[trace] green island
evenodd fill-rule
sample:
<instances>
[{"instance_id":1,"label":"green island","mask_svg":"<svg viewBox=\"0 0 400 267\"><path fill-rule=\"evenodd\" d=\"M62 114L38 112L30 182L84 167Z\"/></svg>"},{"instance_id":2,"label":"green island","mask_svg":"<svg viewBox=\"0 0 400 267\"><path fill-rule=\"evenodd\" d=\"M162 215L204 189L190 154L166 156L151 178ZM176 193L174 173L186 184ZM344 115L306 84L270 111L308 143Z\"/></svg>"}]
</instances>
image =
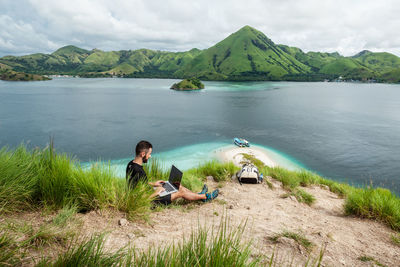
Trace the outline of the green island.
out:
<instances>
[{"instance_id":1,"label":"green island","mask_svg":"<svg viewBox=\"0 0 400 267\"><path fill-rule=\"evenodd\" d=\"M279 245L270 254L258 253L247 235L249 230L246 223L232 226L228 212L221 214L225 207L232 212L251 211L257 207L241 207L240 198L236 198L238 206L223 200L216 201L211 204L203 204L179 202L169 207L152 207L149 197L153 190L146 185L140 183L133 191L128 189L125 179L118 178L109 167L97 164L85 170L76 159L65 154L56 153L51 143L47 148L28 150L24 144L14 149L0 148L0 265L6 266L220 266L292 266L295 256L301 259L295 266L319 266L324 263L326 250L340 245L335 237L335 232L324 233L307 233L286 229L264 236L263 240L272 246L285 242L293 245L293 252L286 251L278 255ZM259 160L248 154L243 154L246 159L254 163L265 176L262 185L248 185L247 190L256 190L263 195L276 195L275 200L304 213L311 213L318 197L313 192L330 196L314 210L324 215L327 223L332 216L325 213L328 198L343 202L343 213L333 217L350 222L351 231L356 231L363 224L370 225L372 232L385 228L387 246L399 249L400 243L400 199L386 189L369 187L357 188L330 180L308 171L291 171L283 168L266 166ZM123 239L127 243L138 240L139 244L150 238L163 214L175 217L188 215L199 209L209 217L207 221L220 221L214 226L201 226L188 232L180 242L170 243L150 244L142 249L129 246L115 246ZM182 185L197 192L212 177L213 181L222 191L237 188L243 190L244 186L233 185L232 177L240 169L231 162L225 163L210 161L184 172ZM168 173L159 161L153 159L144 167L149 177L168 180ZM367 261L383 266L382 259L393 263L393 259L385 254L381 260L361 250L356 256L357 266ZM279 209L279 205L264 208L263 213ZM324 241L325 245L314 243L316 238ZM317 220L310 220L321 223L325 230L326 224ZM266 218L273 221L282 216ZM340 261L333 254L328 257ZM263 226L254 222L255 228ZM304 252L295 255L299 249ZM171 224L168 229L177 227Z\"/></svg>"},{"instance_id":2,"label":"green island","mask_svg":"<svg viewBox=\"0 0 400 267\"><path fill-rule=\"evenodd\" d=\"M400 83L400 58L395 55L385 52L373 52L365 50L353 56L345 57L336 52L304 52L299 48L280 44L276 44L263 33L249 26L245 26L213 46L203 50L195 48L184 52L173 52L145 49L113 51L104 51L97 49L87 50L71 45L63 47L50 54L39 53L22 56L5 56L0 58L0 62L17 72L45 75L66 75L95 78L95 77L160 78L184 79L194 77L202 80L259 81L335 81Z\"/></svg>"},{"instance_id":3,"label":"green island","mask_svg":"<svg viewBox=\"0 0 400 267\"><path fill-rule=\"evenodd\" d=\"M188 91L204 89L204 85L199 79L195 78L190 78L192 79L185 79L178 83L173 84L170 89L181 91Z\"/></svg>"}]
</instances>

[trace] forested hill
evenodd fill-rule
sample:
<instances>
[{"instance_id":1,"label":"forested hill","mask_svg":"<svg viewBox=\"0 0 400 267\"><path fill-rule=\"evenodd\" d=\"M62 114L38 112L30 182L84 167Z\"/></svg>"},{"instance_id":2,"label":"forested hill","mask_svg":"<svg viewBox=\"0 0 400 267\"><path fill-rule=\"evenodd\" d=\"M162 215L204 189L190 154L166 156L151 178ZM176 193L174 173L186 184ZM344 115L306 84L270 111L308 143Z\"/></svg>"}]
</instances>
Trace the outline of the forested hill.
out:
<instances>
[{"instance_id":1,"label":"forested hill","mask_svg":"<svg viewBox=\"0 0 400 267\"><path fill-rule=\"evenodd\" d=\"M194 49L184 52L170 52L145 49L115 51L87 50L73 46L65 46L50 54L34 54L23 56L7 56L0 58L0 62L14 71L35 74L60 74L77 75L85 77L106 77L110 76L129 77L189 78L196 77L205 80L276 80L317 81L327 79L333 79L374 80L386 82L400 82L400 58L390 53L376 53L368 51L363 51L352 57L344 57L337 53L304 52L299 48L276 44L261 32L249 26L245 26L210 48L204 50Z\"/></svg>"}]
</instances>

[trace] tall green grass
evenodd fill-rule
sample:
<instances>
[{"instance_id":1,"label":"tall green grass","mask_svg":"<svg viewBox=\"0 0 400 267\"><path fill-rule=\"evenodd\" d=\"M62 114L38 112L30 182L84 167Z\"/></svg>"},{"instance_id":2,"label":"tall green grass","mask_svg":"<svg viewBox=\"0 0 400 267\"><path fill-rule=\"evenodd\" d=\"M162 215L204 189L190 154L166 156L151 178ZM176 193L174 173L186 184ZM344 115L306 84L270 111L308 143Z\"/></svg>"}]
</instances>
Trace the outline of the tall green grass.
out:
<instances>
[{"instance_id":1,"label":"tall green grass","mask_svg":"<svg viewBox=\"0 0 400 267\"><path fill-rule=\"evenodd\" d=\"M324 185L328 186L331 191L345 197L347 190L351 189L350 185L335 182L324 178L312 172L303 169L299 171L293 171L280 167L272 167L266 166L263 162L251 155L243 153L243 157L247 160L251 162L258 167L261 172L279 181L281 181L284 188L290 191L297 188L299 185L304 187L312 185Z\"/></svg>"},{"instance_id":2,"label":"tall green grass","mask_svg":"<svg viewBox=\"0 0 400 267\"><path fill-rule=\"evenodd\" d=\"M57 259L52 262L51 259L45 258L40 261L35 267L55 266L53 267L76 266L123 266L124 257L126 257L121 250L114 253L108 253L104 251L104 235L95 235L87 241L76 244L72 242L65 253L59 255Z\"/></svg>"},{"instance_id":3,"label":"tall green grass","mask_svg":"<svg viewBox=\"0 0 400 267\"><path fill-rule=\"evenodd\" d=\"M156 158L151 158L148 163L144 164L143 163L143 168L145 171L150 181L164 180L168 180L169 176L169 172L166 168L161 161Z\"/></svg>"},{"instance_id":4,"label":"tall green grass","mask_svg":"<svg viewBox=\"0 0 400 267\"><path fill-rule=\"evenodd\" d=\"M125 180L115 176L110 167L100 166L95 165L87 170L82 169L77 161L66 155L55 153L52 145L41 150L36 149L29 152L23 144L14 150L0 149L0 213L7 213L25 210L36 209L44 207L56 210L71 206L75 206L78 211L87 211L96 209L113 208L127 212L130 218L142 218L149 215L151 203L149 197L152 192L151 188L142 183L133 190L129 189Z\"/></svg>"},{"instance_id":5,"label":"tall green grass","mask_svg":"<svg viewBox=\"0 0 400 267\"><path fill-rule=\"evenodd\" d=\"M155 247L151 246L146 250L138 250L126 247L113 252L106 251L104 246L105 242L105 234L92 236L88 241L84 241L80 243L71 242L66 252L62 253L55 259L47 258L42 259L36 266L147 266L238 266L293 266L293 261L286 261L278 258L275 251L270 255L264 255L259 252L253 244L251 240L245 237L245 223L235 227L230 225L228 217L223 217L219 226L209 227L201 226L191 232L188 237L183 239L177 243L172 243ZM310 254L304 264L299 264L296 266L319 266L322 264L324 249L322 249L318 257L313 260ZM310 250L313 245L301 235L287 232L282 234L294 239ZM290 255L286 255L286 259L290 259Z\"/></svg>"},{"instance_id":6,"label":"tall green grass","mask_svg":"<svg viewBox=\"0 0 400 267\"><path fill-rule=\"evenodd\" d=\"M146 253L134 251L133 258L134 265L141 266L256 266L260 261L261 257L252 257L251 241L244 242L244 224L234 228L229 226L228 220L223 218L218 228L207 229L206 227L200 227L192 231L188 239L184 238L182 242L164 247L152 249L151 247Z\"/></svg>"},{"instance_id":7,"label":"tall green grass","mask_svg":"<svg viewBox=\"0 0 400 267\"><path fill-rule=\"evenodd\" d=\"M345 206L345 210L346 214L359 216L360 217L371 219L377 219L383 222L395 230L400 231L400 199L387 189L379 188L357 188L351 190L346 199Z\"/></svg>"},{"instance_id":8,"label":"tall green grass","mask_svg":"<svg viewBox=\"0 0 400 267\"><path fill-rule=\"evenodd\" d=\"M26 150L25 146L20 146L12 152L3 147L0 151L0 212L12 212L30 208L33 201L35 201L37 189L37 174L38 172L35 164L38 160L40 152L37 150L32 151L31 153Z\"/></svg>"},{"instance_id":9,"label":"tall green grass","mask_svg":"<svg viewBox=\"0 0 400 267\"><path fill-rule=\"evenodd\" d=\"M330 191L334 192L341 196L345 196L351 188L349 185L332 181L324 178L312 172L306 170L294 171L289 170L281 167L272 167L265 166L262 168L262 172L263 172L275 179L282 182L283 187L287 189L294 189L300 186L306 187L312 185L325 185L329 187Z\"/></svg>"},{"instance_id":10,"label":"tall green grass","mask_svg":"<svg viewBox=\"0 0 400 267\"><path fill-rule=\"evenodd\" d=\"M212 161L204 162L196 167L188 170L184 172L182 184L186 187L194 191L197 191L201 189L205 180L207 176L212 176L215 181L220 182L226 181L230 181L231 177L240 169L231 162L223 163L214 160Z\"/></svg>"},{"instance_id":11,"label":"tall green grass","mask_svg":"<svg viewBox=\"0 0 400 267\"><path fill-rule=\"evenodd\" d=\"M48 148L42 151L37 161L35 161L37 172L38 185L37 192L38 197L44 205L56 208L56 209L61 208L65 205L70 203L71 198L72 198L70 189L73 185L72 179L75 175L73 166L75 165L74 160L64 154L55 154L53 143L51 142Z\"/></svg>"},{"instance_id":12,"label":"tall green grass","mask_svg":"<svg viewBox=\"0 0 400 267\"><path fill-rule=\"evenodd\" d=\"M122 249L112 253L106 252L104 248L104 235L100 235L94 236L89 240L76 245L71 245L65 253L60 255L54 260L48 259L44 259L36 266L255 266L260 262L261 257L252 255L251 241L244 241L244 234L245 224L234 227L229 226L227 218L225 216L218 227L199 227L191 232L187 239L183 238L182 242L169 244L155 248L151 247L145 251L141 251L133 249Z\"/></svg>"},{"instance_id":13,"label":"tall green grass","mask_svg":"<svg viewBox=\"0 0 400 267\"><path fill-rule=\"evenodd\" d=\"M118 178L109 166L103 164L93 165L88 169L81 168L79 162L67 155L55 152L52 143L47 148L28 151L25 145L21 145L14 150L0 149L0 213L14 212L23 210L38 209L45 207L50 209L57 210L74 206L78 212L83 212L98 209L113 208L127 213L129 219L147 219L151 210L151 202L150 195L154 192L146 183L139 183L134 190L129 189L125 179ZM186 187L192 190L200 190L206 177L210 175L217 181L227 180L239 169L231 163L221 163L212 160L185 172L182 183ZM144 166L150 180L167 180L169 173L157 159L153 159Z\"/></svg>"}]
</instances>

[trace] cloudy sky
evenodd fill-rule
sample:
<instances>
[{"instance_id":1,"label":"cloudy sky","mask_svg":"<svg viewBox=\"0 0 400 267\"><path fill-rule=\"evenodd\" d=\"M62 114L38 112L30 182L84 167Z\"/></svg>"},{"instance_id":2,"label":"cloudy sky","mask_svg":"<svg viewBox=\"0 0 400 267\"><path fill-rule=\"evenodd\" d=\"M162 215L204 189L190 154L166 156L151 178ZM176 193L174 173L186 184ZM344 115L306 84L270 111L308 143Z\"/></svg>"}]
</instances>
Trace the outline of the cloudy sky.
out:
<instances>
[{"instance_id":1,"label":"cloudy sky","mask_svg":"<svg viewBox=\"0 0 400 267\"><path fill-rule=\"evenodd\" d=\"M71 44L88 49L98 48L107 51L145 48L172 51L184 51L195 47L201 49L208 48L244 26L249 25L261 31L276 43L299 47L304 51L338 52L346 56L353 55L364 49L375 51L386 51L400 56L400 4L395 0L234 0L142 0L0 0L0 56L9 55L20 55L40 52L50 53L63 46Z\"/></svg>"}]
</instances>

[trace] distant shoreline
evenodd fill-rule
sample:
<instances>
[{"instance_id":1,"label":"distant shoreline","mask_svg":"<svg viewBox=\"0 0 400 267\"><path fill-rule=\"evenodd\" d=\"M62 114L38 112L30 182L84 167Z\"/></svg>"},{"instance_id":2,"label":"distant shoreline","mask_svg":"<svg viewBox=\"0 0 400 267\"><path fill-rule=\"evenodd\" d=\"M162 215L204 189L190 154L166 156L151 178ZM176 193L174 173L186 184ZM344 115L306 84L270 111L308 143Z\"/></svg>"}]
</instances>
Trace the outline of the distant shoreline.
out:
<instances>
[{"instance_id":1,"label":"distant shoreline","mask_svg":"<svg viewBox=\"0 0 400 267\"><path fill-rule=\"evenodd\" d=\"M376 81L349 81L345 80L337 81L307 81L285 80L215 80L201 79L201 81L212 82L236 82L240 83L253 82L273 82L308 83L335 83L368 84L399 84L397 83L386 82ZM44 74L43 76L45 76L55 80L59 78L66 78L89 79L151 79L174 80L180 80L180 78L170 77L114 77L108 76L88 77L84 77L77 75L48 75Z\"/></svg>"}]
</instances>

